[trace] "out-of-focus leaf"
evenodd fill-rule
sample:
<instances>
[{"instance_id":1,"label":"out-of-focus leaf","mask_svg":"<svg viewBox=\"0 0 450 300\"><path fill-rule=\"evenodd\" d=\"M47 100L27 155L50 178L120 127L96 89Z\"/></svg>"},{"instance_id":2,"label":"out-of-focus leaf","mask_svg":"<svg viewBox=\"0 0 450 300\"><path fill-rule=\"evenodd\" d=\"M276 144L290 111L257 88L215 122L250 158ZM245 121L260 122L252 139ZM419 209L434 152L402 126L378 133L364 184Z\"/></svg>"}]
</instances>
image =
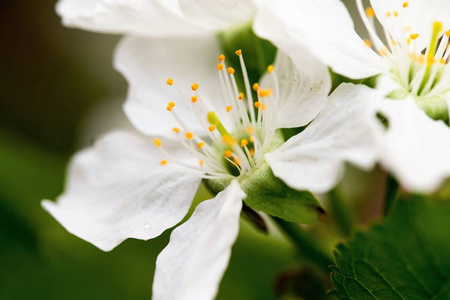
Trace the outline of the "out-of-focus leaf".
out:
<instances>
[{"instance_id":1,"label":"out-of-focus leaf","mask_svg":"<svg viewBox=\"0 0 450 300\"><path fill-rule=\"evenodd\" d=\"M335 256L336 264L333 268L332 279L334 289L333 293L342 299L353 299L357 300L372 299L450 299L450 236L449 232L450 208L450 203L438 203L416 196L398 202L395 212L384 224L377 224L364 233L358 233L351 241L338 246Z\"/></svg>"}]
</instances>

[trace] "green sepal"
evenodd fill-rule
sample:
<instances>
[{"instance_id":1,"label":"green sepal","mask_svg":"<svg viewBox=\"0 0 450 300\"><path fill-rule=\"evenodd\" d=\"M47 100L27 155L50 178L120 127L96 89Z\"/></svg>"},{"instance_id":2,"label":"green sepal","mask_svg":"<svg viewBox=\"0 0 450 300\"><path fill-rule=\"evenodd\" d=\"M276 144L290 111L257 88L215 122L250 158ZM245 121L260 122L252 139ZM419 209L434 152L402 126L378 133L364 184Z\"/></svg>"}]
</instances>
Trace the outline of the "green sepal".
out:
<instances>
[{"instance_id":1,"label":"green sepal","mask_svg":"<svg viewBox=\"0 0 450 300\"><path fill-rule=\"evenodd\" d=\"M268 164L266 164L258 169L250 176L241 181L241 187L248 196L243 200L248 206L259 211L281 218L287 221L295 222L305 224L314 224L325 218L326 214L320 203L314 195L307 191L296 191L290 188L274 175Z\"/></svg>"}]
</instances>

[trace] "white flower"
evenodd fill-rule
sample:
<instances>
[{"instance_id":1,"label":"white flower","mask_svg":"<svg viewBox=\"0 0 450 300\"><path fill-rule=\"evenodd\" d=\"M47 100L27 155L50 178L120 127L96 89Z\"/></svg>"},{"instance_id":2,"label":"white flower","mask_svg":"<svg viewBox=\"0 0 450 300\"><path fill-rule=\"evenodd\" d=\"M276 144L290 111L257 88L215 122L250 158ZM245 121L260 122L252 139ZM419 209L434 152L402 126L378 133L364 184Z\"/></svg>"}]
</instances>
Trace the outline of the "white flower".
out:
<instances>
[{"instance_id":1,"label":"white flower","mask_svg":"<svg viewBox=\"0 0 450 300\"><path fill-rule=\"evenodd\" d=\"M362 0L356 0L357 7L368 32L369 39L364 40L360 38L353 28L353 22L342 2L337 0L304 1L283 0L279 1L267 1L258 14L254 23L254 29L257 34L272 41L289 55L308 47L319 60L330 66L334 71L351 78L362 78L380 74L376 86L388 100L380 100L374 107L376 112L387 118L389 123L386 129L378 126L378 142L381 149L381 162L395 174L406 189L421 192L429 192L437 188L450 174L450 158L445 151L450 145L450 129L441 121L436 121L432 119L448 120L450 96L450 68L448 63L450 52L448 45L450 37L450 0L370 0L372 7L364 7Z\"/></svg>"},{"instance_id":2,"label":"white flower","mask_svg":"<svg viewBox=\"0 0 450 300\"><path fill-rule=\"evenodd\" d=\"M290 59L281 52L258 86L248 83L242 52L237 51L245 84L243 91L239 90L234 77L239 71L227 66L225 58L222 54L217 62L218 41L209 39L185 40L129 38L122 42L116 57L116 65L129 81L130 88L125 110L137 128L145 134L155 136L152 142L128 133L113 133L99 140L94 147L78 154L71 164L66 192L56 202L44 201L43 205L67 230L106 251L110 250L129 237L144 239L152 238L181 221L191 204L196 190L202 178L215 182L229 181L228 186L214 198L199 204L191 218L173 231L169 244L158 257L153 289L154 299L212 299L216 295L220 281L228 263L232 246L237 236L242 202L246 198L245 181L269 163L274 173L291 187L319 192L327 191L338 181L342 173L345 160L364 168L371 168L376 160L373 144L372 130L366 121L372 91L365 86L342 85L327 99L330 83L327 68L304 53L306 67L294 65ZM312 122L306 129L283 144L276 130L283 127L300 127ZM257 101L252 100L252 88L256 89Z\"/></svg>"},{"instance_id":3,"label":"white flower","mask_svg":"<svg viewBox=\"0 0 450 300\"><path fill-rule=\"evenodd\" d=\"M211 34L223 29L230 25L244 23L250 21L255 12L255 6L252 0L60 0L57 5L57 12L62 17L64 25L71 27L76 27L100 32L152 36L199 36Z\"/></svg>"}]
</instances>

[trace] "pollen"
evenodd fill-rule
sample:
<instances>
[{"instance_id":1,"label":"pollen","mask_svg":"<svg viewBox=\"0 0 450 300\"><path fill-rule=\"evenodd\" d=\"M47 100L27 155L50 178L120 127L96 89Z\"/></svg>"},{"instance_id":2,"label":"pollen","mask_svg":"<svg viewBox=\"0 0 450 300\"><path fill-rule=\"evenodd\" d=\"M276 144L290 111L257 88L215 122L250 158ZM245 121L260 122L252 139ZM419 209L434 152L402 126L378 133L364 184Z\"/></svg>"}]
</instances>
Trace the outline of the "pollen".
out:
<instances>
[{"instance_id":1,"label":"pollen","mask_svg":"<svg viewBox=\"0 0 450 300\"><path fill-rule=\"evenodd\" d=\"M273 65L269 65L267 68L267 72L272 73L273 73L274 69L274 66Z\"/></svg>"},{"instance_id":2,"label":"pollen","mask_svg":"<svg viewBox=\"0 0 450 300\"><path fill-rule=\"evenodd\" d=\"M233 152L230 150L226 150L224 153L225 157L229 158L233 157Z\"/></svg>"},{"instance_id":3,"label":"pollen","mask_svg":"<svg viewBox=\"0 0 450 300\"><path fill-rule=\"evenodd\" d=\"M196 103L198 101L198 97L195 95L191 97L191 101L192 103Z\"/></svg>"},{"instance_id":4,"label":"pollen","mask_svg":"<svg viewBox=\"0 0 450 300\"><path fill-rule=\"evenodd\" d=\"M258 83L254 83L252 87L254 89L252 90L258 91L259 89L259 84Z\"/></svg>"},{"instance_id":5,"label":"pollen","mask_svg":"<svg viewBox=\"0 0 450 300\"><path fill-rule=\"evenodd\" d=\"M160 165L163 166L167 164L169 162L165 159L163 159L160 161Z\"/></svg>"},{"instance_id":6,"label":"pollen","mask_svg":"<svg viewBox=\"0 0 450 300\"><path fill-rule=\"evenodd\" d=\"M173 132L178 133L180 132L180 129L178 127L174 127L172 130Z\"/></svg>"},{"instance_id":7,"label":"pollen","mask_svg":"<svg viewBox=\"0 0 450 300\"><path fill-rule=\"evenodd\" d=\"M157 147L161 147L162 143L160 139L159 138L155 138L154 141L155 146Z\"/></svg>"},{"instance_id":8,"label":"pollen","mask_svg":"<svg viewBox=\"0 0 450 300\"><path fill-rule=\"evenodd\" d=\"M227 112L230 112L232 108L232 106L227 106L226 109Z\"/></svg>"},{"instance_id":9,"label":"pollen","mask_svg":"<svg viewBox=\"0 0 450 300\"><path fill-rule=\"evenodd\" d=\"M194 91L198 90L199 86L198 83L195 83L191 85L191 89Z\"/></svg>"},{"instance_id":10,"label":"pollen","mask_svg":"<svg viewBox=\"0 0 450 300\"><path fill-rule=\"evenodd\" d=\"M244 147L248 145L248 140L246 139L242 139L240 142L241 147Z\"/></svg>"},{"instance_id":11,"label":"pollen","mask_svg":"<svg viewBox=\"0 0 450 300\"><path fill-rule=\"evenodd\" d=\"M227 68L227 73L230 74L234 74L235 72L234 68L230 67Z\"/></svg>"},{"instance_id":12,"label":"pollen","mask_svg":"<svg viewBox=\"0 0 450 300\"><path fill-rule=\"evenodd\" d=\"M239 56L242 55L242 50L240 49L236 51L235 50L235 54Z\"/></svg>"},{"instance_id":13,"label":"pollen","mask_svg":"<svg viewBox=\"0 0 450 300\"><path fill-rule=\"evenodd\" d=\"M238 98L239 100L243 100L244 98L244 94L243 93L239 93Z\"/></svg>"},{"instance_id":14,"label":"pollen","mask_svg":"<svg viewBox=\"0 0 450 300\"><path fill-rule=\"evenodd\" d=\"M194 136L192 132L186 132L185 135L186 139L191 140L193 137Z\"/></svg>"},{"instance_id":15,"label":"pollen","mask_svg":"<svg viewBox=\"0 0 450 300\"><path fill-rule=\"evenodd\" d=\"M225 60L225 57L222 53L218 58L218 60L222 62L223 61Z\"/></svg>"},{"instance_id":16,"label":"pollen","mask_svg":"<svg viewBox=\"0 0 450 300\"><path fill-rule=\"evenodd\" d=\"M254 104L254 105L256 108L260 108L262 104L260 101L256 101Z\"/></svg>"},{"instance_id":17,"label":"pollen","mask_svg":"<svg viewBox=\"0 0 450 300\"><path fill-rule=\"evenodd\" d=\"M409 2L405 1L407 2L404 2L402 6L404 7L402 8L407 8L409 6Z\"/></svg>"},{"instance_id":18,"label":"pollen","mask_svg":"<svg viewBox=\"0 0 450 300\"><path fill-rule=\"evenodd\" d=\"M419 34L415 33L416 34L411 34L410 37L411 40L414 40L418 38L419 36Z\"/></svg>"},{"instance_id":19,"label":"pollen","mask_svg":"<svg viewBox=\"0 0 450 300\"><path fill-rule=\"evenodd\" d=\"M375 17L375 13L372 7L368 7L368 9L367 7L365 11L367 16L367 17L371 18Z\"/></svg>"},{"instance_id":20,"label":"pollen","mask_svg":"<svg viewBox=\"0 0 450 300\"><path fill-rule=\"evenodd\" d=\"M202 149L202 147L206 144L203 142L201 142L197 144L198 149Z\"/></svg>"},{"instance_id":21,"label":"pollen","mask_svg":"<svg viewBox=\"0 0 450 300\"><path fill-rule=\"evenodd\" d=\"M222 63L218 63L217 66L217 70L221 71L222 69L223 71L224 65Z\"/></svg>"},{"instance_id":22,"label":"pollen","mask_svg":"<svg viewBox=\"0 0 450 300\"><path fill-rule=\"evenodd\" d=\"M212 132L216 129L215 126L212 125L208 127L208 129L211 133Z\"/></svg>"},{"instance_id":23,"label":"pollen","mask_svg":"<svg viewBox=\"0 0 450 300\"><path fill-rule=\"evenodd\" d=\"M174 80L172 78L168 78L166 82L166 84L172 86L174 84Z\"/></svg>"},{"instance_id":24,"label":"pollen","mask_svg":"<svg viewBox=\"0 0 450 300\"><path fill-rule=\"evenodd\" d=\"M271 96L272 92L272 90L270 89L260 89L258 92L258 96L262 98Z\"/></svg>"}]
</instances>

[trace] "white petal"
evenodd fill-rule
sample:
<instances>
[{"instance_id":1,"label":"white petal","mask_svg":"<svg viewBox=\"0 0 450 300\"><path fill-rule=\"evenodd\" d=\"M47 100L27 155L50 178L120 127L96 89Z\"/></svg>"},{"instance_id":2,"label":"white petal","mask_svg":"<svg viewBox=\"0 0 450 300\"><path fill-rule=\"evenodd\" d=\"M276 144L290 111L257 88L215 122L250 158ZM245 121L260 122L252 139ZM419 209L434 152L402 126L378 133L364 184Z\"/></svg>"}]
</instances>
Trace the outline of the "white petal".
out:
<instances>
[{"instance_id":1,"label":"white petal","mask_svg":"<svg viewBox=\"0 0 450 300\"><path fill-rule=\"evenodd\" d=\"M202 97L212 103L211 109L226 112L220 85L219 76L216 68L217 58L220 53L218 42L216 38L181 39L157 39L132 37L124 39L118 49L115 60L116 68L125 76L129 83L129 90L125 110L132 123L143 133L151 135L162 135L169 138L176 138L171 130L175 126L181 127L166 109L167 103L173 100L176 104L175 111L189 128L196 133L203 132L206 128L197 119L195 114L192 110L190 98L195 94L191 89L192 83L197 83L201 86L198 91ZM171 78L175 81L172 87L166 84L167 78ZM200 117L206 119L206 113L202 113ZM195 105L201 108L198 101Z\"/></svg>"},{"instance_id":2,"label":"white petal","mask_svg":"<svg viewBox=\"0 0 450 300\"><path fill-rule=\"evenodd\" d=\"M294 53L308 47L316 57L338 73L353 78L364 78L383 72L387 67L385 62L365 44L355 31L352 20L342 2L338 0L307 0L303 1L289 0L280 0L274 1L266 0L256 15L253 27L256 34L272 42L295 60Z\"/></svg>"},{"instance_id":3,"label":"white petal","mask_svg":"<svg viewBox=\"0 0 450 300\"><path fill-rule=\"evenodd\" d=\"M57 5L57 12L63 19L63 23L67 26L102 32L111 33L156 36L184 36L188 35L195 36L207 34L207 31L203 30L192 21L188 19L181 13L178 0L60 0Z\"/></svg>"},{"instance_id":4,"label":"white petal","mask_svg":"<svg viewBox=\"0 0 450 300\"><path fill-rule=\"evenodd\" d=\"M272 74L267 73L261 81L262 88L273 88L275 93L279 93L273 97L278 98L278 104L276 107L277 116L276 117L277 124L276 128L285 128L300 127L305 125L312 121L326 104L328 94L331 87L331 81L328 68L312 56L307 52L298 52L295 54L296 60L296 64L285 54L279 49L274 65L275 69L274 73L276 80ZM304 63L298 64L300 59Z\"/></svg>"},{"instance_id":5,"label":"white petal","mask_svg":"<svg viewBox=\"0 0 450 300\"><path fill-rule=\"evenodd\" d=\"M417 106L412 98L398 101L388 100L383 101L378 109L389 121L389 126L379 137L379 143L381 150L381 160L384 166L394 173L404 188L410 191L427 193L433 191L438 188L443 181L450 176L450 156L448 151L450 148L450 130L448 126L441 121L436 121L431 119Z\"/></svg>"},{"instance_id":6,"label":"white petal","mask_svg":"<svg viewBox=\"0 0 450 300\"><path fill-rule=\"evenodd\" d=\"M301 133L293 137L274 152L266 155L266 159L277 177L293 188L301 190L310 190L314 192L321 193L328 191L337 183L343 171L344 161L348 161L363 169L369 169L374 166L376 158L375 138L373 134L373 123L369 121L373 114L372 100L379 96L378 92L362 85L342 84L330 96L327 106L311 124Z\"/></svg>"},{"instance_id":7,"label":"white petal","mask_svg":"<svg viewBox=\"0 0 450 300\"><path fill-rule=\"evenodd\" d=\"M205 28L213 28L216 30L224 29L228 26L250 21L254 14L256 9L252 0L180 0L181 11L190 19L195 20Z\"/></svg>"},{"instance_id":8,"label":"white petal","mask_svg":"<svg viewBox=\"0 0 450 300\"><path fill-rule=\"evenodd\" d=\"M220 281L228 264L231 253L231 248L235 241L239 230L239 218L242 206L242 199L246 196L239 186L238 181L233 181L227 189L220 193L213 199L201 203L187 222L175 229L172 233L169 245L161 252L157 259L155 276L153 284L153 300L160 300L200 300L213 299L217 293Z\"/></svg>"},{"instance_id":9,"label":"white petal","mask_svg":"<svg viewBox=\"0 0 450 300\"><path fill-rule=\"evenodd\" d=\"M200 181L198 176L179 171L170 165L160 166L159 162L163 157L156 147L132 134L121 132L116 132L108 135L99 140L92 148L82 151L76 155L69 166L68 175L68 180L64 194L59 197L56 203L47 200L42 202L43 207L59 221L68 231L105 251L109 251L129 237L146 240L158 236L165 230L177 224L186 214L190 206Z\"/></svg>"}]
</instances>

